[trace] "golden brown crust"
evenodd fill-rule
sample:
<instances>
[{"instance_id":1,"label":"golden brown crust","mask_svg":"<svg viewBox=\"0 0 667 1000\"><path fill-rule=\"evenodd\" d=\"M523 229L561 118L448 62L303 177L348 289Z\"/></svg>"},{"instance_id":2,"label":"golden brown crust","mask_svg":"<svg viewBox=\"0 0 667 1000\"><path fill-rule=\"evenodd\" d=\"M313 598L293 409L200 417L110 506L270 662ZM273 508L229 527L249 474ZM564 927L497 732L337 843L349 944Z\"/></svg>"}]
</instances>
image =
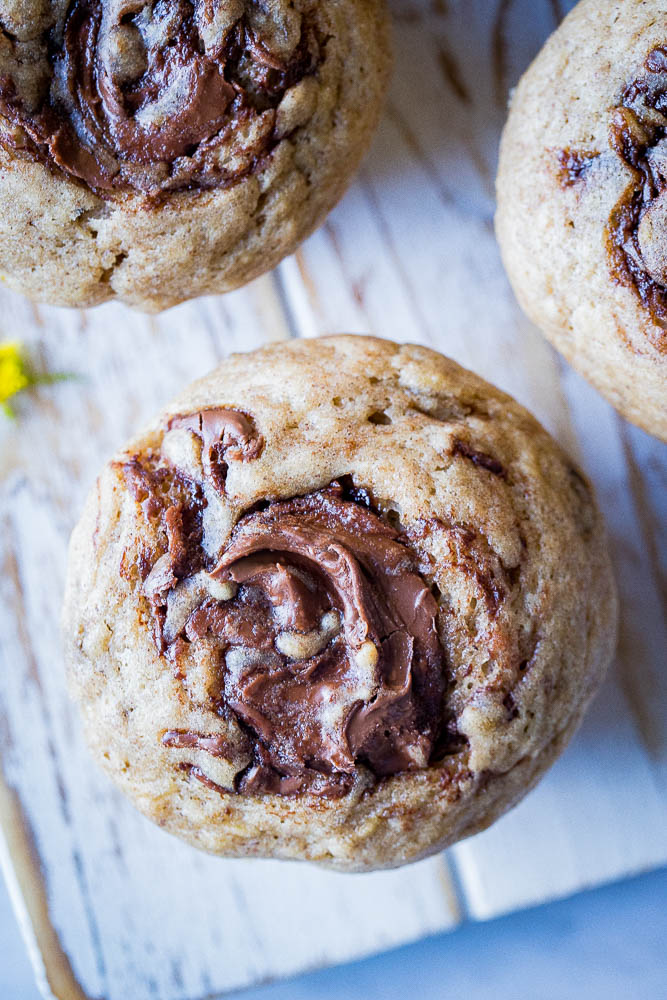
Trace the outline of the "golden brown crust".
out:
<instances>
[{"instance_id":1,"label":"golden brown crust","mask_svg":"<svg viewBox=\"0 0 667 1000\"><path fill-rule=\"evenodd\" d=\"M667 86L667 15L663 3L632 0L582 0L545 46L516 89L502 142L498 181L497 232L508 274L521 305L559 350L628 419L661 438L667 439L667 288L665 212L667 193L660 159L667 122L662 105Z\"/></svg>"},{"instance_id":2,"label":"golden brown crust","mask_svg":"<svg viewBox=\"0 0 667 1000\"><path fill-rule=\"evenodd\" d=\"M390 867L424 856L486 826L523 796L565 745L604 674L615 643L616 601L601 518L588 483L536 421L513 400L432 350L363 337L335 337L270 346L249 355L236 355L191 387L104 469L72 539L65 610L65 633L72 691L80 702L92 753L147 816L204 850L234 856L254 855L306 859L348 871ZM224 550L235 523L260 501L303 496L344 477L369 495L384 518L400 527L415 556L421 576L438 599L437 627L446 662L446 710L452 713L460 742L428 765L371 781L361 768L350 792L341 796L224 793L210 785L228 786L243 763L243 746L223 759L217 751L237 731L208 701L215 651L207 640L189 650L185 682L155 645L151 616L140 576L119 569L152 560L167 544L160 523L145 516L144 499L130 492L122 468L132 457L176 451L168 429L174 418L213 407L244 411L264 442L246 462L240 449L225 451L225 486L209 525L216 551ZM216 757L180 737L163 740L164 733L202 733L215 738Z\"/></svg>"},{"instance_id":3,"label":"golden brown crust","mask_svg":"<svg viewBox=\"0 0 667 1000\"><path fill-rule=\"evenodd\" d=\"M238 0L174 4L159 16L133 5L128 13L114 0L79 0L65 9L53 2L15 6L0 40L0 269L9 285L37 300L68 306L90 306L116 297L145 311L158 311L191 297L234 289L272 268L323 220L345 189L370 141L385 93L389 67L388 23L383 0L275 0L267 7ZM162 68L158 81L142 74L154 64ZM93 73L84 61L90 49Z\"/></svg>"}]
</instances>

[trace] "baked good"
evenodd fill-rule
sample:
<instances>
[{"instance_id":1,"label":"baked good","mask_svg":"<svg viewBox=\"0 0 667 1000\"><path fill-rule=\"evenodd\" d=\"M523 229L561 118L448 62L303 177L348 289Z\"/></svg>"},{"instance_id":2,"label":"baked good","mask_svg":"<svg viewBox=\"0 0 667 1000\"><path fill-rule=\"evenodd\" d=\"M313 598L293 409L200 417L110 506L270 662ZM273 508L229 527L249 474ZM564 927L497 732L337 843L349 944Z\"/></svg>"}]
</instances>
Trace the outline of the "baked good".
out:
<instances>
[{"instance_id":1,"label":"baked good","mask_svg":"<svg viewBox=\"0 0 667 1000\"><path fill-rule=\"evenodd\" d=\"M549 40L516 89L502 141L498 179L497 232L508 274L522 307L566 358L630 421L667 440L667 143L667 6L663 0L582 0Z\"/></svg>"},{"instance_id":2,"label":"baked good","mask_svg":"<svg viewBox=\"0 0 667 1000\"><path fill-rule=\"evenodd\" d=\"M172 0L51 0L5 0L0 5L0 271L10 286L37 300L68 306L91 306L114 297L146 311L156 311L198 295L229 291L271 269L318 225L341 196L372 136L386 87L389 63L388 25L383 0Z\"/></svg>"},{"instance_id":3,"label":"baked good","mask_svg":"<svg viewBox=\"0 0 667 1000\"><path fill-rule=\"evenodd\" d=\"M348 871L390 867L417 859L485 827L525 794L568 742L606 668L614 646L616 601L601 518L587 481L538 423L512 399L432 350L370 338L342 336L282 343L230 359L191 387L104 468L72 537L64 617L71 690L80 704L92 753L143 812L163 827L211 853L305 859Z\"/></svg>"}]
</instances>

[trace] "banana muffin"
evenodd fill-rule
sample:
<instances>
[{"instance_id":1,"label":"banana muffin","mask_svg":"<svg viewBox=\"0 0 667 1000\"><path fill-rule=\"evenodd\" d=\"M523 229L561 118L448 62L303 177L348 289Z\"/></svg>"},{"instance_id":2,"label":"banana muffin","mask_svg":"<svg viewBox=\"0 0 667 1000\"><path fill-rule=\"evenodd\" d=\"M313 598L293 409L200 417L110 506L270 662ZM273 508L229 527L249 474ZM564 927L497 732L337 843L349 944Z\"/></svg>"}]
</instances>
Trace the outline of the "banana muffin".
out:
<instances>
[{"instance_id":1,"label":"banana muffin","mask_svg":"<svg viewBox=\"0 0 667 1000\"><path fill-rule=\"evenodd\" d=\"M369 870L411 862L485 827L520 799L565 747L606 670L615 642L616 601L601 517L586 478L528 412L504 394L430 349L363 337L342 336L272 345L246 355L235 355L191 387L108 463L92 491L71 542L64 620L69 675L93 754L140 810L164 828L206 851L226 855L303 859L343 870Z\"/></svg>"},{"instance_id":2,"label":"banana muffin","mask_svg":"<svg viewBox=\"0 0 667 1000\"><path fill-rule=\"evenodd\" d=\"M582 0L549 41L516 88L502 142L498 180L497 233L510 279L522 307L566 358L629 420L662 439L667 439L667 8L666 0Z\"/></svg>"},{"instance_id":3,"label":"banana muffin","mask_svg":"<svg viewBox=\"0 0 667 1000\"><path fill-rule=\"evenodd\" d=\"M10 286L37 300L68 306L90 306L115 297L146 311L156 311L198 295L228 291L271 269L319 224L341 196L373 134L387 83L389 60L388 24L383 0L173 0L0 0L0 272Z\"/></svg>"}]
</instances>

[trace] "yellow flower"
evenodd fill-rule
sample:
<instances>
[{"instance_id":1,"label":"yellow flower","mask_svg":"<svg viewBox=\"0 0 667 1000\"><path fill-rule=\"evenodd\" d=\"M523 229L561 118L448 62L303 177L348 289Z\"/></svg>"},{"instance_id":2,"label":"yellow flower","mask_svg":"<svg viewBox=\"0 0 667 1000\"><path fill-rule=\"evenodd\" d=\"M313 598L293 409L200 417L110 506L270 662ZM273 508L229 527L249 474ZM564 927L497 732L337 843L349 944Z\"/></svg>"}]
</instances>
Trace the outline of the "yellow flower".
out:
<instances>
[{"instance_id":1,"label":"yellow flower","mask_svg":"<svg viewBox=\"0 0 667 1000\"><path fill-rule=\"evenodd\" d=\"M13 413L8 403L9 399L32 383L26 369L20 346L17 342L5 342L0 345L0 405L7 415L12 417Z\"/></svg>"},{"instance_id":2,"label":"yellow flower","mask_svg":"<svg viewBox=\"0 0 667 1000\"><path fill-rule=\"evenodd\" d=\"M37 373L31 367L23 352L21 344L15 341L7 341L0 344L0 410L13 419L15 415L8 401L18 393L25 389L34 386L47 385L77 377L69 373Z\"/></svg>"}]
</instances>

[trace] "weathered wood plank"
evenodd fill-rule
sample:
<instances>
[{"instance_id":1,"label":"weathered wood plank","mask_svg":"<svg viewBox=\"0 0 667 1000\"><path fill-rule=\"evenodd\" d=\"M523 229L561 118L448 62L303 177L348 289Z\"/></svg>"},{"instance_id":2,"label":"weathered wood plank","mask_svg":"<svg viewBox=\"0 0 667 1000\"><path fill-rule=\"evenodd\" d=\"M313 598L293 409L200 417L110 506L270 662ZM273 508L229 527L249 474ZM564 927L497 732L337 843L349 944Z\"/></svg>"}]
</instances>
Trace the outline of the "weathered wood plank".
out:
<instances>
[{"instance_id":1,"label":"weathered wood plank","mask_svg":"<svg viewBox=\"0 0 667 1000\"><path fill-rule=\"evenodd\" d=\"M658 582L661 557L659 523L664 516L667 449L627 426L595 392L571 371L519 312L506 283L491 227L493 162L506 93L553 23L555 4L467 4L464 18L459 5L399 4L402 18L397 36L397 67L386 118L371 155L349 195L328 221L280 270L301 334L311 337L338 327L432 344L511 392L527 405L592 474L608 519L622 597L621 641L617 666L572 748L528 800L490 831L453 850L465 901L471 914L483 918L667 861L667 812L663 774L667 728L667 677L664 670L665 639ZM483 19L490 6L497 12L485 33Z\"/></svg>"},{"instance_id":2,"label":"weathered wood plank","mask_svg":"<svg viewBox=\"0 0 667 1000\"><path fill-rule=\"evenodd\" d=\"M665 494L660 497L659 486L667 474L667 448L638 431L629 428L592 388L563 362L559 362L563 389L577 437L576 451L596 484L609 529L611 554L615 565L621 604L619 650L611 675L594 704L571 748L527 800L489 831L452 850L471 915L483 918L666 863L667 857L667 679L664 668L667 639L656 564L661 500L664 514ZM650 479L641 470L632 448L651 459Z\"/></svg>"},{"instance_id":3,"label":"weathered wood plank","mask_svg":"<svg viewBox=\"0 0 667 1000\"><path fill-rule=\"evenodd\" d=\"M617 672L613 673L591 708L582 728L565 754L539 786L517 808L484 833L452 849L469 915L483 920L516 909L563 896L621 877L664 865L667 855L667 801L628 710Z\"/></svg>"},{"instance_id":4,"label":"weathered wood plank","mask_svg":"<svg viewBox=\"0 0 667 1000\"><path fill-rule=\"evenodd\" d=\"M577 374L563 364L563 383L577 431L584 462L597 485L601 504L607 520L611 554L615 567L620 599L620 629L618 655L619 679L651 765L667 797L667 673L665 669L667 642L663 585L660 581L660 552L667 510L666 493L660 494L658 483L667 480L667 447L630 428ZM647 475L643 476L636 457L639 448L651 462L646 461ZM666 823L658 833L665 851L667 847L667 827Z\"/></svg>"},{"instance_id":5,"label":"weathered wood plank","mask_svg":"<svg viewBox=\"0 0 667 1000\"><path fill-rule=\"evenodd\" d=\"M232 348L250 349L268 336L285 338L289 333L276 282L269 277L233 297L182 307L158 319L147 319L112 306L86 314L33 308L6 292L0 298L7 328L20 331L45 369L77 371L81 380L39 390L19 403L20 420L14 428L3 427L0 495L2 554L0 593L3 639L0 655L5 682L0 698L2 765L7 785L19 797L27 835L8 819L16 845L34 841L37 899L48 899L48 925L43 922L43 908L23 907L31 934L49 954L46 970L53 983L63 976L53 967L58 957L48 944L54 933L86 995L114 999L129 996L194 997L227 990L312 966L357 957L452 925L459 918L444 860L437 858L406 871L356 878L273 863L221 861L203 856L172 839L140 817L90 761L81 738L76 711L65 695L59 637L59 614L68 537L86 492L105 457L185 383L209 369Z\"/></svg>"},{"instance_id":6,"label":"weathered wood plank","mask_svg":"<svg viewBox=\"0 0 667 1000\"><path fill-rule=\"evenodd\" d=\"M461 916L448 864L455 864L464 909L480 919L667 861L667 694L660 626L665 583L665 448L629 427L557 357L517 309L504 276L492 233L493 174L507 91L571 1L542 0L394 0L397 60L387 115L368 161L347 197L322 229L274 274L233 295L184 305L154 320L112 305L85 314L38 307L0 290L0 332L25 339L41 367L77 372L82 380L39 390L19 405L20 422L0 429L0 750L5 783L0 783L0 823L6 831L0 858L13 886L36 963L57 997L75 996L74 978L89 997L184 1000L358 956L456 925ZM528 405L592 473L608 518L624 608L618 665L572 746L537 791L495 827L443 857L394 873L346 877L286 864L212 860L169 838L138 815L91 763L82 742L77 715L64 693L58 626L67 537L99 466L123 440L190 380L214 366L227 352L294 335L311 336L343 329L432 344L511 392Z\"/></svg>"},{"instance_id":7,"label":"weathered wood plank","mask_svg":"<svg viewBox=\"0 0 667 1000\"><path fill-rule=\"evenodd\" d=\"M69 961L50 919L45 887L40 870L40 861L23 816L19 795L8 787L0 769L0 868L5 878L9 894L40 991L49 1000L54 996L63 1000L86 1000L75 978Z\"/></svg>"},{"instance_id":8,"label":"weathered wood plank","mask_svg":"<svg viewBox=\"0 0 667 1000\"><path fill-rule=\"evenodd\" d=\"M426 862L411 870L356 878L274 863L222 861L206 857L177 842L139 816L90 762L81 740L74 708L67 703L58 656L57 616L44 614L62 584L67 524L54 522L51 503L25 479L15 494L21 513L3 522L3 535L13 540L0 597L5 605L14 598L13 615L16 625L3 644L4 675L9 678L3 697L8 717L3 742L3 764L8 784L20 790L23 807L40 859L49 896L50 917L78 978L89 995L117 998L129 996L191 997L244 985L311 966L357 956L449 926L456 917L448 892L441 858ZM31 655L25 665L33 676L15 670L26 662L26 647Z\"/></svg>"}]
</instances>

